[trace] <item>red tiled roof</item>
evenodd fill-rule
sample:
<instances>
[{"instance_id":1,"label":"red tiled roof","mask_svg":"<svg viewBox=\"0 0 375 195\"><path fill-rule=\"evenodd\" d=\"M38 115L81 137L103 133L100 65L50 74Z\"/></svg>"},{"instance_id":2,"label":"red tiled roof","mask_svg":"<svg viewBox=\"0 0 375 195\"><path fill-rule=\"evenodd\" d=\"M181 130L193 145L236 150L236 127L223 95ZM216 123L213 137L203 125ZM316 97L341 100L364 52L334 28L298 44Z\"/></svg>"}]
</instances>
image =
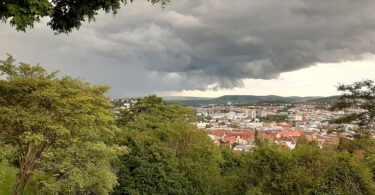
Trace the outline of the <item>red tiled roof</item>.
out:
<instances>
[{"instance_id":1,"label":"red tiled roof","mask_svg":"<svg viewBox=\"0 0 375 195\"><path fill-rule=\"evenodd\" d=\"M236 139L236 138L228 136L225 136L224 139L225 142L229 142L231 146L232 145L235 143Z\"/></svg>"},{"instance_id":2,"label":"red tiled roof","mask_svg":"<svg viewBox=\"0 0 375 195\"><path fill-rule=\"evenodd\" d=\"M234 137L239 137L243 139L254 139L255 137L255 132L251 132L250 130L245 130L237 131L235 130L230 132L227 135Z\"/></svg>"},{"instance_id":3,"label":"red tiled roof","mask_svg":"<svg viewBox=\"0 0 375 195\"><path fill-rule=\"evenodd\" d=\"M293 131L286 133L279 133L281 137L282 136L299 136L303 133L297 132L291 132Z\"/></svg>"},{"instance_id":4,"label":"red tiled roof","mask_svg":"<svg viewBox=\"0 0 375 195\"><path fill-rule=\"evenodd\" d=\"M229 130L221 129L217 129L215 130L206 130L207 133L211 135L216 135L214 136L223 137L228 131L229 133Z\"/></svg>"}]
</instances>

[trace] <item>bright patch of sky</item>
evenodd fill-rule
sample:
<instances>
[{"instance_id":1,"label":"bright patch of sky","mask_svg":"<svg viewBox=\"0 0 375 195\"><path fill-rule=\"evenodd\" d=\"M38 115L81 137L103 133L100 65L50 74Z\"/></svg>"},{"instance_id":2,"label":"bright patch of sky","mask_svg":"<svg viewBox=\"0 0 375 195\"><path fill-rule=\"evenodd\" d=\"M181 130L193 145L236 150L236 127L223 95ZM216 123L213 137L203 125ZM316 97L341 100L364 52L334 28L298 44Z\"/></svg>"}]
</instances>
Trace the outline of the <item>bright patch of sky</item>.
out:
<instances>
[{"instance_id":1,"label":"bright patch of sky","mask_svg":"<svg viewBox=\"0 0 375 195\"><path fill-rule=\"evenodd\" d=\"M245 86L242 88L235 88L231 90L209 90L205 91L199 90L186 90L178 92L169 92L160 94L166 96L186 96L209 97L216 97L224 95L269 95L292 96L326 96L337 95L340 93L336 90L336 86L340 83L348 84L365 79L375 79L375 56L367 55L363 61L354 61L338 63L321 63L311 67L290 72L281 73L279 77L275 79L266 80L262 79L245 79L244 82Z\"/></svg>"}]
</instances>

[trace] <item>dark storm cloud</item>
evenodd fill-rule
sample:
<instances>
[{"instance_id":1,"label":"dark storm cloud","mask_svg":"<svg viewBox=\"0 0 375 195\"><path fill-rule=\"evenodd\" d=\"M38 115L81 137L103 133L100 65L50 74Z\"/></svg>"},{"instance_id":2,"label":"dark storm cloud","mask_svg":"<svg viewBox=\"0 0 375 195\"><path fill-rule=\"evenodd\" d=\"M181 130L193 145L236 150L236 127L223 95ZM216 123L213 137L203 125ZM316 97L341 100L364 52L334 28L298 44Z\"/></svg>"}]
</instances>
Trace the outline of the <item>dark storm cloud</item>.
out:
<instances>
[{"instance_id":1,"label":"dark storm cloud","mask_svg":"<svg viewBox=\"0 0 375 195\"><path fill-rule=\"evenodd\" d=\"M141 1L126 7L114 18L110 15L101 14L95 23L85 24L80 30L68 36L64 35L54 36L43 25L26 33L15 33L6 25L1 25L1 42L6 43L0 46L1 52L10 52L22 58L49 64L61 64L50 68L58 68L69 74L77 75L95 83L105 83L113 86L112 95L118 96L127 95L141 95L152 92L187 89L212 89L242 87L242 79L251 78L269 79L277 77L280 73L304 68L320 62L336 62L359 59L366 53L375 53L375 5L371 0L289 0L285 1L271 0L254 1L236 0L177 0L171 2L164 10Z\"/></svg>"}]
</instances>

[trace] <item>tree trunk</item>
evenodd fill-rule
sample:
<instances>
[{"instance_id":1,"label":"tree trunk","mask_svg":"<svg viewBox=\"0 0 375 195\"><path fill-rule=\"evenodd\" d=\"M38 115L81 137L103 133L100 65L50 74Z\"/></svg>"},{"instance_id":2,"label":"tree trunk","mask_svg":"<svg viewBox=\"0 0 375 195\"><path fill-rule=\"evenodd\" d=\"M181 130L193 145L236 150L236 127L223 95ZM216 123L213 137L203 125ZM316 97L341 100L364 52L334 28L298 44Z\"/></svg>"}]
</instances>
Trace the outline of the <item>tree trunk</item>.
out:
<instances>
[{"instance_id":1,"label":"tree trunk","mask_svg":"<svg viewBox=\"0 0 375 195\"><path fill-rule=\"evenodd\" d=\"M13 191L13 195L17 195L22 182L23 173L21 172L23 172L22 169L23 165L20 164L19 173L17 174L16 181Z\"/></svg>"},{"instance_id":2,"label":"tree trunk","mask_svg":"<svg viewBox=\"0 0 375 195\"><path fill-rule=\"evenodd\" d=\"M35 161L36 160L32 158L32 154L33 150L30 147L26 155L20 159L19 172L17 175L15 186L14 185L13 195L17 195L21 192L22 195L23 193L23 192L25 189L32 174L33 173L28 173L29 171L33 171L33 166Z\"/></svg>"},{"instance_id":3,"label":"tree trunk","mask_svg":"<svg viewBox=\"0 0 375 195\"><path fill-rule=\"evenodd\" d=\"M26 189L26 188L28 185L33 174L31 173L27 174L26 174L24 179L24 183L23 181L24 185L22 187L22 195L24 195L24 193Z\"/></svg>"},{"instance_id":4,"label":"tree trunk","mask_svg":"<svg viewBox=\"0 0 375 195\"><path fill-rule=\"evenodd\" d=\"M28 147L26 154L24 153L23 152L23 156L20 157L19 163L20 165L19 172L17 175L16 181L13 192L13 195L17 195L20 193L23 195L25 190L33 174L33 171L39 168L40 164L36 161L43 159L42 154L45 150L48 145L47 143L43 143L43 144L35 146L33 144Z\"/></svg>"},{"instance_id":5,"label":"tree trunk","mask_svg":"<svg viewBox=\"0 0 375 195\"><path fill-rule=\"evenodd\" d=\"M30 179L32 175L30 172L30 174L26 174L25 175L26 171L24 171L17 174L16 183L13 191L13 195L18 195L20 193L22 195L23 195L26 188L29 183Z\"/></svg>"}]
</instances>

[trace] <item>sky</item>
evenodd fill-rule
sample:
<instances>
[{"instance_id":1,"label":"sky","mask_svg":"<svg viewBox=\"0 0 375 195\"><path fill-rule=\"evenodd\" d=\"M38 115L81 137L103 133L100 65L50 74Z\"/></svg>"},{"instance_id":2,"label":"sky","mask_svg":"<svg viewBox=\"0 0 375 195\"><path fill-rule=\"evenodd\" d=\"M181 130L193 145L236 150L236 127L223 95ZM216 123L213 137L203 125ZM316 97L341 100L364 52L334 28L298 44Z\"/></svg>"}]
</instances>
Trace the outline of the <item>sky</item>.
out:
<instances>
[{"instance_id":1,"label":"sky","mask_svg":"<svg viewBox=\"0 0 375 195\"><path fill-rule=\"evenodd\" d=\"M26 33L17 31L7 23L0 23L0 58L4 59L7 53L11 54L19 61L35 64L39 63L50 71L60 70L62 75L67 75L87 81L93 84L113 86L108 95L112 97L129 97L142 96L153 93L163 96L190 96L213 97L224 95L270 95L293 96L326 96L338 94L336 90L338 83L349 83L364 79L375 79L375 3L371 0L261 0L173 0L163 9L158 5L153 5L143 0L123 6L117 15L101 13L97 16L95 22L84 23L80 29L68 34L54 34L47 25L48 18L44 18L33 29L29 29Z\"/></svg>"}]
</instances>

